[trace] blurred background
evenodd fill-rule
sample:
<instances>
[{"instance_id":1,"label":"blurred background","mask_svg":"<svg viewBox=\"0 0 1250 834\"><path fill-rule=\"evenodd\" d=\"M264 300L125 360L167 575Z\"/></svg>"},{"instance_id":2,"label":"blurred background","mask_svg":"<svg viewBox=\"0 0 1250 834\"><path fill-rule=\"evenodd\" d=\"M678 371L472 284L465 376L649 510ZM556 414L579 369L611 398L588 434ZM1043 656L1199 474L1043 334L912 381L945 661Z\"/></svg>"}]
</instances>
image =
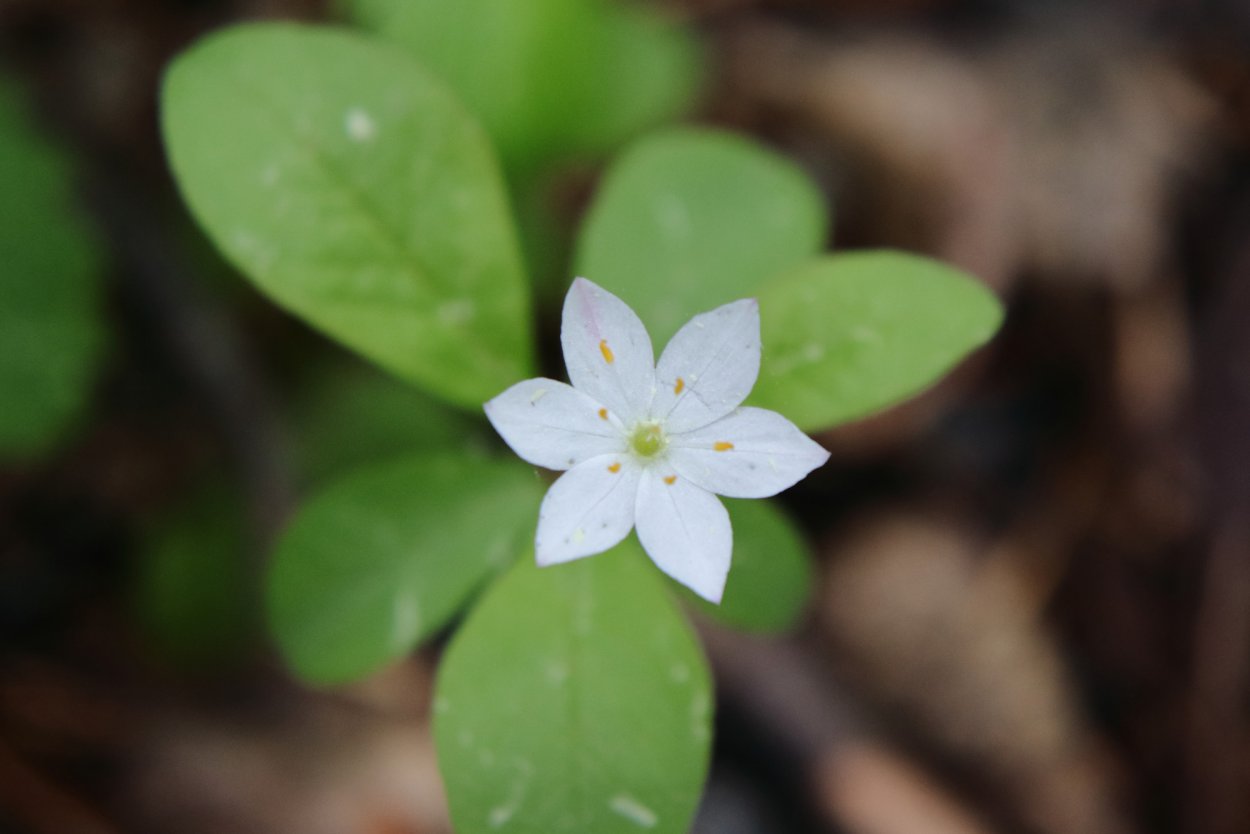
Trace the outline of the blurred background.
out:
<instances>
[{"instance_id":1,"label":"blurred background","mask_svg":"<svg viewBox=\"0 0 1250 834\"><path fill-rule=\"evenodd\" d=\"M748 637L704 625L719 692L715 763L695 831L881 834L1233 834L1250 831L1250 6L1242 0L659 0L643 6L700 44L699 84L671 78L687 120L738 130L795 159L822 185L834 209L833 247L893 246L944 258L986 281L1008 306L1000 336L934 389L899 408L821 436L834 460L787 503L814 541L816 587L800 629L779 638ZM344 10L308 0L0 0L0 57L6 113L0 152L0 644L0 831L52 834L131 832L420 834L450 831L427 723L437 645L357 686L315 692L290 679L268 643L258 601L267 545L304 495L355 464L445 442L492 443L473 417L443 419L433 436L419 416L439 406L365 366L269 304L218 260L176 197L157 131L157 88L164 63L199 34L243 18L342 19ZM509 170L544 315L567 281L567 246L610 152L645 125L633 125L596 147ZM36 224L40 211L62 218L52 229Z\"/></svg>"}]
</instances>

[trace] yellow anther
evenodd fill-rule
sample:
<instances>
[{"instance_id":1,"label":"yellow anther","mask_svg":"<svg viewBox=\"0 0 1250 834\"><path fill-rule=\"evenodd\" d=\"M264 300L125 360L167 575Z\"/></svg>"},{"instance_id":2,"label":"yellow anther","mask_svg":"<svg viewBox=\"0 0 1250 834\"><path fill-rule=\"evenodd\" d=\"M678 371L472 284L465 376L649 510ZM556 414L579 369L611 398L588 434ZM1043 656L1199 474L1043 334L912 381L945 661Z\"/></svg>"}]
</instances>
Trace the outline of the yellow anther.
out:
<instances>
[{"instance_id":1,"label":"yellow anther","mask_svg":"<svg viewBox=\"0 0 1250 834\"><path fill-rule=\"evenodd\" d=\"M675 384L674 389L674 395L680 395L685 388L685 384L683 378L678 377Z\"/></svg>"},{"instance_id":2,"label":"yellow anther","mask_svg":"<svg viewBox=\"0 0 1250 834\"><path fill-rule=\"evenodd\" d=\"M614 354L608 345L606 340L600 340L599 347L601 353L606 363L611 364L614 362Z\"/></svg>"},{"instance_id":3,"label":"yellow anther","mask_svg":"<svg viewBox=\"0 0 1250 834\"><path fill-rule=\"evenodd\" d=\"M608 466L608 470L613 473L617 473L621 470L621 466L620 462L615 462Z\"/></svg>"},{"instance_id":4,"label":"yellow anther","mask_svg":"<svg viewBox=\"0 0 1250 834\"><path fill-rule=\"evenodd\" d=\"M598 411L598 415L601 419L606 420L608 419L608 413L606 408L600 408Z\"/></svg>"},{"instance_id":5,"label":"yellow anther","mask_svg":"<svg viewBox=\"0 0 1250 834\"><path fill-rule=\"evenodd\" d=\"M718 441L713 444L713 449L719 452L728 451L734 449L733 443L725 441Z\"/></svg>"},{"instance_id":6,"label":"yellow anther","mask_svg":"<svg viewBox=\"0 0 1250 834\"><path fill-rule=\"evenodd\" d=\"M675 475L664 476L663 480L666 484L671 486L675 483L676 479Z\"/></svg>"}]
</instances>

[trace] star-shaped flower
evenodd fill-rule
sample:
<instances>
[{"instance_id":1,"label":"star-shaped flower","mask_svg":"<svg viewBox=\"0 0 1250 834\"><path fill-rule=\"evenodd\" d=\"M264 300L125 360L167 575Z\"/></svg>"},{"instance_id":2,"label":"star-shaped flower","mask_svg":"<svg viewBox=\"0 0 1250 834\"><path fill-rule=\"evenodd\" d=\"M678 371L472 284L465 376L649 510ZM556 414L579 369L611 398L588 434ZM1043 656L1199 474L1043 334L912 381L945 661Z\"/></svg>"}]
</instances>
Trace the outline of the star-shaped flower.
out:
<instances>
[{"instance_id":1,"label":"star-shaped flower","mask_svg":"<svg viewBox=\"0 0 1250 834\"><path fill-rule=\"evenodd\" d=\"M600 553L621 542L635 526L642 546L662 571L712 602L720 601L731 561L732 533L727 511L713 493L736 498L767 498L791 486L828 459L828 453L782 416L764 409L740 406L756 382L760 361L759 305L753 298L736 301L694 317L672 339L655 365L650 337L635 313L622 300L587 280L577 278L564 303L561 340L571 386L545 377L520 382L485 404L486 415L517 455L535 466L566 471L548 490L540 509L536 538L536 560L541 567Z\"/></svg>"}]
</instances>

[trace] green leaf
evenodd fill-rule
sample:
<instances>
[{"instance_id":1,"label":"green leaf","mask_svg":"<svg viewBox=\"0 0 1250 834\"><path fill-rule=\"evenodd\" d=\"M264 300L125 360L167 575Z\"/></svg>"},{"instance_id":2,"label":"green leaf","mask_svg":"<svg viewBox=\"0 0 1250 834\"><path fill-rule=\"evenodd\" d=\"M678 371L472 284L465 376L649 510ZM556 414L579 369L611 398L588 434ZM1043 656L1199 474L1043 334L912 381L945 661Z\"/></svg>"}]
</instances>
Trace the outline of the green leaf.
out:
<instances>
[{"instance_id":1,"label":"green leaf","mask_svg":"<svg viewBox=\"0 0 1250 834\"><path fill-rule=\"evenodd\" d=\"M454 823L459 834L483 834L500 831L533 834L649 832L682 834L688 830L707 771L712 687L702 651L646 558L631 539L611 552L541 570L527 557L491 589L455 637L440 667L435 703L434 735Z\"/></svg>"},{"instance_id":2,"label":"green leaf","mask_svg":"<svg viewBox=\"0 0 1250 834\"><path fill-rule=\"evenodd\" d=\"M484 443L478 423L392 377L360 362L336 362L318 365L296 395L294 406L295 433L302 472L311 482L318 483L362 465L383 462L408 453L470 448Z\"/></svg>"},{"instance_id":3,"label":"green leaf","mask_svg":"<svg viewBox=\"0 0 1250 834\"><path fill-rule=\"evenodd\" d=\"M473 408L531 371L529 312L522 264L499 170L486 137L451 94L400 50L347 32L290 24L256 24L236 27L208 37L179 57L166 75L163 93L163 129L177 181L194 214L226 257L278 303L396 374L460 405Z\"/></svg>"},{"instance_id":4,"label":"green leaf","mask_svg":"<svg viewBox=\"0 0 1250 834\"><path fill-rule=\"evenodd\" d=\"M362 0L340 0L340 5L355 22L399 44L450 85L487 128L511 170L527 171L570 154L600 154L641 130L671 118L686 107L698 85L701 57L691 37L644 9L602 0Z\"/></svg>"},{"instance_id":5,"label":"green leaf","mask_svg":"<svg viewBox=\"0 0 1250 834\"><path fill-rule=\"evenodd\" d=\"M0 233L0 387L5 403L0 409L0 459L36 456L61 439L85 407L104 339L100 310L99 267L95 245L74 205L71 162L30 125L18 90L0 78Z\"/></svg>"},{"instance_id":6,"label":"green leaf","mask_svg":"<svg viewBox=\"0 0 1250 834\"><path fill-rule=\"evenodd\" d=\"M733 530L733 559L723 598L719 605L707 602L677 583L670 581L688 603L708 616L732 627L748 631L770 633L783 631L793 626L802 613L810 591L812 570L809 551L804 538L787 516L770 501L722 499L730 513Z\"/></svg>"},{"instance_id":7,"label":"green leaf","mask_svg":"<svg viewBox=\"0 0 1250 834\"><path fill-rule=\"evenodd\" d=\"M517 464L451 454L415 457L359 470L317 495L300 510L277 546L269 582L268 607L271 626L286 660L297 674L312 683L337 683L361 677L412 650L420 640L444 625L488 576L507 565L532 531L542 485L530 468Z\"/></svg>"},{"instance_id":8,"label":"green leaf","mask_svg":"<svg viewBox=\"0 0 1250 834\"><path fill-rule=\"evenodd\" d=\"M682 128L653 135L631 147L610 169L586 220L577 246L577 273L619 294L646 323L657 346L663 345L692 315L755 293L765 280L819 252L830 224L821 194L795 164L737 135Z\"/></svg>"},{"instance_id":9,"label":"green leaf","mask_svg":"<svg viewBox=\"0 0 1250 834\"><path fill-rule=\"evenodd\" d=\"M215 483L192 494L157 523L146 538L140 556L135 591L139 618L155 647L172 661L185 664L217 664L236 660L256 634L258 591L256 577L249 569L243 514L236 494Z\"/></svg>"},{"instance_id":10,"label":"green leaf","mask_svg":"<svg viewBox=\"0 0 1250 834\"><path fill-rule=\"evenodd\" d=\"M628 2L586 3L596 14L596 26L588 43L582 45L575 66L550 68L552 73L575 73L580 86L565 85L572 93L557 124L568 134L570 152L601 155L648 129L670 121L689 110L703 75L702 52L687 32L650 11L646 4Z\"/></svg>"},{"instance_id":11,"label":"green leaf","mask_svg":"<svg viewBox=\"0 0 1250 834\"><path fill-rule=\"evenodd\" d=\"M867 415L902 400L929 386L995 333L1002 319L1002 306L984 285L949 265L927 258L895 251L873 251L831 256L811 261L767 284L759 294L763 350L760 378L748 403L779 411L806 430L818 430Z\"/></svg>"}]
</instances>

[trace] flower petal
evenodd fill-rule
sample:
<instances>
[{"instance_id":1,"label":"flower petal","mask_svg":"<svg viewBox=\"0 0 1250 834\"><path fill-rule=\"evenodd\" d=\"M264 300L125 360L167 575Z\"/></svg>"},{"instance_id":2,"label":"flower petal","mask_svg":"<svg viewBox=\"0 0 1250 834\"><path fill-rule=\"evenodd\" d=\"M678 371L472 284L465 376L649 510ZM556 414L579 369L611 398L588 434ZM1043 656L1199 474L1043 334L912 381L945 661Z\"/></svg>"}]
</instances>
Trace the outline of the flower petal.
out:
<instances>
[{"instance_id":1,"label":"flower petal","mask_svg":"<svg viewBox=\"0 0 1250 834\"><path fill-rule=\"evenodd\" d=\"M637 529L639 541L658 567L671 577L711 602L720 603L730 565L732 552L732 531L727 511L715 496L663 467L652 466L642 473L637 494Z\"/></svg>"},{"instance_id":2,"label":"flower petal","mask_svg":"<svg viewBox=\"0 0 1250 834\"><path fill-rule=\"evenodd\" d=\"M534 465L556 470L565 470L588 458L625 450L626 442L620 421L607 408L565 383L543 378L536 378L517 383L485 404L484 409L489 420L504 440L521 458Z\"/></svg>"},{"instance_id":3,"label":"flower petal","mask_svg":"<svg viewBox=\"0 0 1250 834\"><path fill-rule=\"evenodd\" d=\"M741 404L754 386L760 366L760 322L758 304L754 299L742 299L696 316L675 335L663 352L656 370L657 393L652 405L652 416L665 422L669 432L683 432L706 425L730 413Z\"/></svg>"},{"instance_id":4,"label":"flower petal","mask_svg":"<svg viewBox=\"0 0 1250 834\"><path fill-rule=\"evenodd\" d=\"M765 409L743 407L726 417L700 429L670 437L668 460L678 473L703 488L721 495L738 498L760 498L774 495L788 488L828 460L829 453L781 415Z\"/></svg>"},{"instance_id":5,"label":"flower petal","mask_svg":"<svg viewBox=\"0 0 1250 834\"><path fill-rule=\"evenodd\" d=\"M605 551L623 540L634 524L635 503L640 469L628 456L611 454L590 458L571 469L554 482L549 489L540 508L535 544L537 561L540 566L552 565Z\"/></svg>"},{"instance_id":6,"label":"flower petal","mask_svg":"<svg viewBox=\"0 0 1250 834\"><path fill-rule=\"evenodd\" d=\"M644 416L649 408L655 384L653 350L649 336L635 313L620 299L584 278L576 278L567 294L563 310L561 340L566 365L572 385L606 406L628 424Z\"/></svg>"}]
</instances>

